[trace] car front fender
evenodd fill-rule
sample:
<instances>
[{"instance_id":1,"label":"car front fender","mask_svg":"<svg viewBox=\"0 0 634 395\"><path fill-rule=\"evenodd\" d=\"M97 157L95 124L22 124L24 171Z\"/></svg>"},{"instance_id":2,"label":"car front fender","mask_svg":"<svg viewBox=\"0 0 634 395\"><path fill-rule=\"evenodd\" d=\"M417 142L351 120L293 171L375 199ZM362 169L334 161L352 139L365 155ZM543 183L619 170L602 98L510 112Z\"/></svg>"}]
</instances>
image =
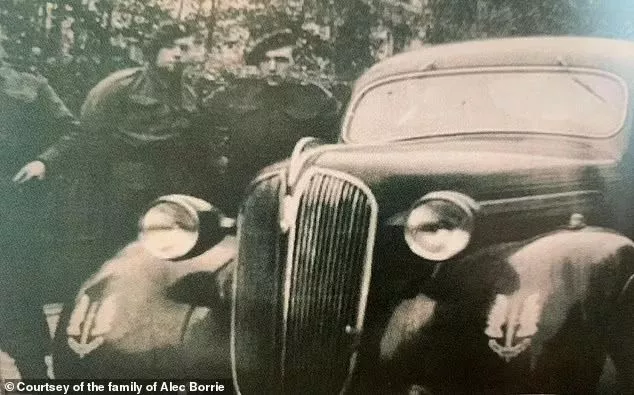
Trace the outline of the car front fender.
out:
<instances>
[{"instance_id":1,"label":"car front fender","mask_svg":"<svg viewBox=\"0 0 634 395\"><path fill-rule=\"evenodd\" d=\"M204 253L188 260L176 262L158 259L150 254L137 242L130 244L112 259L106 262L98 272L84 283L79 292L74 305L64 310L56 333L54 356L55 374L57 378L94 378L171 377L230 378L229 343L230 317L228 287L236 249L234 236L230 236Z\"/></svg>"},{"instance_id":2,"label":"car front fender","mask_svg":"<svg viewBox=\"0 0 634 395\"><path fill-rule=\"evenodd\" d=\"M595 387L598 383L605 356L611 355L622 384L630 387L634 381L634 291L631 284L634 273L634 243L626 237L606 229L588 227L581 230L560 230L525 241L491 246L454 262L445 262L418 296L402 301L394 310L381 338L380 354L383 365L392 374L409 376L393 381L421 385L428 389L458 391L475 386L480 390L574 392Z\"/></svg>"}]
</instances>

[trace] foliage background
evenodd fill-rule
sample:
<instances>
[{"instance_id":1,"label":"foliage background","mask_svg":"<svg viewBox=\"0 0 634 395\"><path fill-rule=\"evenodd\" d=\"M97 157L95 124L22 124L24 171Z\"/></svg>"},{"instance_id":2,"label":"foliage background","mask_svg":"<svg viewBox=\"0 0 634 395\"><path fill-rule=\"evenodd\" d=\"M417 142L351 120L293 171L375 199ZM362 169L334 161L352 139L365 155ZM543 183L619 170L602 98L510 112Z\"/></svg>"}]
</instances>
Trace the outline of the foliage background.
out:
<instances>
[{"instance_id":1,"label":"foliage background","mask_svg":"<svg viewBox=\"0 0 634 395\"><path fill-rule=\"evenodd\" d=\"M475 38L552 34L593 35L627 38L634 37L634 2L625 0L304 0L0 0L0 25L5 38L4 45L15 62L38 71L47 77L72 110L77 111L89 89L105 76L114 70L139 64L142 60L139 44L163 20L174 19L195 25L204 37L207 61L204 69L218 69L241 66L241 52L253 39L278 28L292 28L298 33L305 48L307 68L345 80L352 80L373 63L396 52L423 45Z\"/></svg>"},{"instance_id":2,"label":"foliage background","mask_svg":"<svg viewBox=\"0 0 634 395\"><path fill-rule=\"evenodd\" d=\"M242 67L242 51L255 39L277 28L293 28L303 46L302 72L344 82L341 97L345 103L348 83L377 61L398 52L425 45L476 38L552 34L606 36L634 39L634 3L630 0L0 0L0 25L3 44L12 62L44 75L73 112L77 113L87 93L96 83L114 70L137 65L143 60L139 46L160 22L171 19L194 25L201 33L204 48L199 77L217 76L219 71ZM48 195L47 211L52 228L47 230L53 239L50 263L42 274L50 283L51 300L68 297L71 301L79 284L103 262L101 246L103 216L108 215L99 201L106 195L103 185L82 168L79 174L49 176L40 185ZM201 77L201 81L219 81Z\"/></svg>"}]
</instances>

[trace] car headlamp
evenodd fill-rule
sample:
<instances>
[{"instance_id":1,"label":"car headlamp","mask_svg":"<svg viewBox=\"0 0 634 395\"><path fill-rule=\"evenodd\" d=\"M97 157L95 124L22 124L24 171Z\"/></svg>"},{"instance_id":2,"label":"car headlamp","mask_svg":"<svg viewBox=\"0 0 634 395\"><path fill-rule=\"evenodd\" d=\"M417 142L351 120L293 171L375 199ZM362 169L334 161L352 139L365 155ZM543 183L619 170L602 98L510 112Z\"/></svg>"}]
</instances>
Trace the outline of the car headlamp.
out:
<instances>
[{"instance_id":1,"label":"car headlamp","mask_svg":"<svg viewBox=\"0 0 634 395\"><path fill-rule=\"evenodd\" d=\"M184 256L193 249L199 239L199 219L198 212L188 205L177 201L162 201L158 200L145 214L139 221L139 240L150 253L160 259L176 259Z\"/></svg>"},{"instance_id":2,"label":"car headlamp","mask_svg":"<svg viewBox=\"0 0 634 395\"><path fill-rule=\"evenodd\" d=\"M434 261L441 261L449 259L465 249L469 242L474 228L474 212L478 205L469 197L456 192L433 192L425 196L417 202L411 210L405 223L404 232L405 239L412 252L423 258Z\"/></svg>"}]
</instances>

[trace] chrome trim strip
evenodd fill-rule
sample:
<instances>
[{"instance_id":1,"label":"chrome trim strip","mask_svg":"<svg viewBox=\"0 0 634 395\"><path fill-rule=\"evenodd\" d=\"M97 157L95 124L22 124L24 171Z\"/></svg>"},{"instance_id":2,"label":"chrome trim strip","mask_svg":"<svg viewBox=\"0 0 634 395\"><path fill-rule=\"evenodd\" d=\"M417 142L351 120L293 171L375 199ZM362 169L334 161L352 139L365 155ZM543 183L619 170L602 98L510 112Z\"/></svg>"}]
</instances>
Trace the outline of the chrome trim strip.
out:
<instances>
[{"instance_id":1,"label":"chrome trim strip","mask_svg":"<svg viewBox=\"0 0 634 395\"><path fill-rule=\"evenodd\" d=\"M535 195L500 199L476 201L480 215L485 215L507 212L498 208L506 206L514 206L519 203L550 202L557 202L558 199L575 198L586 198L594 196L599 197L603 195L601 191L597 190L584 190L580 191L566 192ZM406 220L409 214L410 210L398 212L387 219L385 224L393 226L404 226ZM517 207L513 207L513 210L517 210Z\"/></svg>"},{"instance_id":2,"label":"chrome trim strip","mask_svg":"<svg viewBox=\"0 0 634 395\"><path fill-rule=\"evenodd\" d=\"M300 176L300 172L305 163L309 156L302 156L302 154L307 148L311 143L318 143L319 139L312 137L303 137L295 145L291 155L290 162L288 167L287 180L287 186L292 188L295 184Z\"/></svg>"},{"instance_id":3,"label":"chrome trim strip","mask_svg":"<svg viewBox=\"0 0 634 395\"><path fill-rule=\"evenodd\" d=\"M322 174L343 180L359 188L367 197L371 210L370 215L364 267L360 289L357 319L355 325L355 336L359 337L362 331L370 285L374 245L378 221L378 203L376 198L369 187L360 180L346 173L324 168L312 167L303 174L299 180L293 195L293 210L296 214L302 196L309 185L312 177L317 174ZM284 281L282 348L280 364L283 378L285 365L288 319L290 300L290 289L293 265L292 265L295 241L297 229L294 217L289 233L287 248L286 269ZM358 357L358 349L355 349L352 353L347 377L340 392L344 393L350 383Z\"/></svg>"},{"instance_id":4,"label":"chrome trim strip","mask_svg":"<svg viewBox=\"0 0 634 395\"><path fill-rule=\"evenodd\" d=\"M599 137L594 137L570 134L565 136L572 138L580 138L588 140L599 140L608 139L617 135L625 126L627 120L630 104L629 102L630 94L628 85L623 78L615 74L601 69L585 67L547 66L489 66L485 67L468 67L448 70L432 71L423 71L402 73L381 78L368 84L351 99L348 105L348 109L342 122L341 129L341 138L344 143L363 143L350 140L349 132L349 126L360 101L370 90L376 87L387 83L414 78L466 74L500 72L529 72L550 71L568 73L576 72L601 75L608 78L612 78L622 86L624 94L625 103L620 125L612 134ZM383 144L393 144L399 141L383 141ZM548 136L550 133L539 133L537 134ZM426 137L443 137L442 136L421 136L421 138Z\"/></svg>"},{"instance_id":5,"label":"chrome trim strip","mask_svg":"<svg viewBox=\"0 0 634 395\"><path fill-rule=\"evenodd\" d=\"M499 209L508 206L515 206L522 203L528 203L545 202L543 203L555 202L561 199L572 199L577 198L586 199L590 197L601 197L603 194L598 190L584 190L580 191L566 192L547 194L535 195L529 196L479 201L478 203L484 216L506 211ZM517 206L513 209L517 210Z\"/></svg>"},{"instance_id":6,"label":"chrome trim strip","mask_svg":"<svg viewBox=\"0 0 634 395\"><path fill-rule=\"evenodd\" d=\"M255 186L256 185L271 178L284 172L286 170L282 168L283 169L278 169L274 170L264 173L260 174L249 183L249 187Z\"/></svg>"},{"instance_id":7,"label":"chrome trim strip","mask_svg":"<svg viewBox=\"0 0 634 395\"><path fill-rule=\"evenodd\" d=\"M552 199L564 197L571 197L587 195L601 194L601 192L597 190L581 190L583 191L562 192L558 193L535 195L521 197L487 200L477 202L482 206L491 206L501 204L505 204L518 202L523 201L539 200Z\"/></svg>"},{"instance_id":8,"label":"chrome trim strip","mask_svg":"<svg viewBox=\"0 0 634 395\"><path fill-rule=\"evenodd\" d=\"M230 353L232 377L233 384L237 394L241 395L237 374L235 342L235 330L236 324L235 320L236 312L236 304L238 272L239 261L238 257L239 251L239 243L243 219L241 211L237 218L237 242L238 248L236 254L236 264L233 269L232 290L232 301L230 329Z\"/></svg>"}]
</instances>

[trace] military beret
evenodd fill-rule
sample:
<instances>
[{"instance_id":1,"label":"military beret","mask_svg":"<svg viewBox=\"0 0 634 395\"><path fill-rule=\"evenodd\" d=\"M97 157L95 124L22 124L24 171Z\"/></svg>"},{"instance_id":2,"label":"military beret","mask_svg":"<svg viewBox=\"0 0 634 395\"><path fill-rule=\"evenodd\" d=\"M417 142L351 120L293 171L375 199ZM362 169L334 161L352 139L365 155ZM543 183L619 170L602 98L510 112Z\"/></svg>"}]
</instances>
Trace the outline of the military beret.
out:
<instances>
[{"instance_id":1,"label":"military beret","mask_svg":"<svg viewBox=\"0 0 634 395\"><path fill-rule=\"evenodd\" d=\"M291 29L285 29L281 30L278 30L262 37L256 41L245 50L244 58L247 65L258 65L263 58L267 51L278 48L296 44L297 38Z\"/></svg>"},{"instance_id":2,"label":"military beret","mask_svg":"<svg viewBox=\"0 0 634 395\"><path fill-rule=\"evenodd\" d=\"M147 36L144 43L144 51L146 55L155 56L161 48L171 44L174 40L194 34L194 32L185 24L168 21L170 22L165 22L159 25L157 29Z\"/></svg>"}]
</instances>

